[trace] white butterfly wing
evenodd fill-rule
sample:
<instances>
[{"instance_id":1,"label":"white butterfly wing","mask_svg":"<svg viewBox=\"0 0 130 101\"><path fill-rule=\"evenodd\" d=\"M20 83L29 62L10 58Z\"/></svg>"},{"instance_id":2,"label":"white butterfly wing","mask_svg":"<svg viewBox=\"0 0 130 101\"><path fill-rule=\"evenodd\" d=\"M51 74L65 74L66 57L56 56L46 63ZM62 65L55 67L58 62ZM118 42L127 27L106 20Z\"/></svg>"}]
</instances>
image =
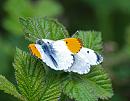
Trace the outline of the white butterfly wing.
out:
<instances>
[{"instance_id":1,"label":"white butterfly wing","mask_svg":"<svg viewBox=\"0 0 130 101\"><path fill-rule=\"evenodd\" d=\"M95 52L95 51L88 48L84 48L84 46L80 51L80 52L76 54L78 55L84 60L91 65L96 65L100 64L103 60L103 57L99 54Z\"/></svg>"},{"instance_id":2,"label":"white butterfly wing","mask_svg":"<svg viewBox=\"0 0 130 101\"><path fill-rule=\"evenodd\" d=\"M103 57L97 53L90 49L86 48L83 47L80 51L80 52L75 55L74 56L74 63L72 67L65 71L72 72L70 71L78 73L79 74L85 74L89 72L91 67L91 65L95 65L99 64L103 61Z\"/></svg>"},{"instance_id":3,"label":"white butterfly wing","mask_svg":"<svg viewBox=\"0 0 130 101\"><path fill-rule=\"evenodd\" d=\"M42 39L42 41L46 42L44 43L49 43L47 42L51 43L56 42L54 40L46 39Z\"/></svg>"},{"instance_id":4,"label":"white butterfly wing","mask_svg":"<svg viewBox=\"0 0 130 101\"><path fill-rule=\"evenodd\" d=\"M72 66L73 62L74 62L73 59L73 55L72 57L71 53L67 48L64 41L63 40L55 41L50 40L46 39L41 39L47 44L51 46L49 47L51 51L52 51L50 55L46 54L43 50L44 50L41 46L36 44L38 46L36 46L40 52L42 56L42 61L46 63L47 65L53 69L58 70L65 70Z\"/></svg>"},{"instance_id":5,"label":"white butterfly wing","mask_svg":"<svg viewBox=\"0 0 130 101\"><path fill-rule=\"evenodd\" d=\"M71 53L68 49L64 41L63 40L59 40L55 42L52 44L52 45L54 49L55 53L55 60L57 61L58 65L58 70L65 70L69 68L73 65L74 59L73 55L71 55Z\"/></svg>"},{"instance_id":6,"label":"white butterfly wing","mask_svg":"<svg viewBox=\"0 0 130 101\"><path fill-rule=\"evenodd\" d=\"M41 55L42 59L43 62L47 64L45 65L47 65L52 68L56 68L55 67L52 61L47 55L48 54L44 54L46 53L44 52L42 47L40 46L42 45L36 44L35 43L36 48L37 48ZM47 39L42 39L43 42L47 43L50 42L48 43L53 43L55 41ZM37 43L37 42L36 41L36 43Z\"/></svg>"},{"instance_id":7,"label":"white butterfly wing","mask_svg":"<svg viewBox=\"0 0 130 101\"><path fill-rule=\"evenodd\" d=\"M89 72L90 70L90 64L84 60L78 55L75 55L74 57L74 61L73 66L66 70L67 73L67 71L70 72L74 72L80 74L85 74Z\"/></svg>"}]
</instances>

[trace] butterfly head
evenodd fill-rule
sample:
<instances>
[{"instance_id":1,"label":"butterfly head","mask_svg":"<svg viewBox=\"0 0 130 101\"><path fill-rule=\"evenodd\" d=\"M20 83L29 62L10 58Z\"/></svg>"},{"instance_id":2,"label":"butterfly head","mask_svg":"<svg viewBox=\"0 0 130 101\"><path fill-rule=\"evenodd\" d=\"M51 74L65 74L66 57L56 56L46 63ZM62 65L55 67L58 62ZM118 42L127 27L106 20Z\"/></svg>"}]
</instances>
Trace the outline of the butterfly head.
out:
<instances>
[{"instance_id":1,"label":"butterfly head","mask_svg":"<svg viewBox=\"0 0 130 101\"><path fill-rule=\"evenodd\" d=\"M75 54L79 52L83 45L80 39L78 38L67 38L63 40L65 41L63 42L65 42L68 49L74 54Z\"/></svg>"}]
</instances>

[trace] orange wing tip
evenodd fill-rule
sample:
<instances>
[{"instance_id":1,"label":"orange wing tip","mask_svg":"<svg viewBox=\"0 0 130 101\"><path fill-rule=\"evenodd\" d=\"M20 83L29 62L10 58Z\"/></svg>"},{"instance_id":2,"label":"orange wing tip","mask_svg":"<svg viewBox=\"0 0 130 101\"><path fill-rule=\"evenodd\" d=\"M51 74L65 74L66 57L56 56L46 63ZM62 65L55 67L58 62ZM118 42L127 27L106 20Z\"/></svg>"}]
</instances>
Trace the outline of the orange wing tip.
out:
<instances>
[{"instance_id":1,"label":"orange wing tip","mask_svg":"<svg viewBox=\"0 0 130 101\"><path fill-rule=\"evenodd\" d=\"M77 39L79 42L81 46L81 49L83 47L83 43L80 38L77 38Z\"/></svg>"},{"instance_id":2,"label":"orange wing tip","mask_svg":"<svg viewBox=\"0 0 130 101\"><path fill-rule=\"evenodd\" d=\"M29 46L28 47L33 55L41 59L41 55L37 48L36 48L35 44L29 44Z\"/></svg>"},{"instance_id":3,"label":"orange wing tip","mask_svg":"<svg viewBox=\"0 0 130 101\"><path fill-rule=\"evenodd\" d=\"M65 41L68 48L71 52L75 54L79 52L83 46L83 45L82 41L78 38L67 38L63 40Z\"/></svg>"}]
</instances>

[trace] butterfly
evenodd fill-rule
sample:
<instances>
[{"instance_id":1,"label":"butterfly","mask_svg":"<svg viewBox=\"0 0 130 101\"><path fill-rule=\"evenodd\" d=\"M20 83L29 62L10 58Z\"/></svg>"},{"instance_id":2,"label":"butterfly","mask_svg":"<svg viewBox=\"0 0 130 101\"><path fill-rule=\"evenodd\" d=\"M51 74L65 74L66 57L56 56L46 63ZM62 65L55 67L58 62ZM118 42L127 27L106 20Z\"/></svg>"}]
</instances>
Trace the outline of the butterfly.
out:
<instances>
[{"instance_id":1,"label":"butterfly","mask_svg":"<svg viewBox=\"0 0 130 101\"><path fill-rule=\"evenodd\" d=\"M57 40L57 41L46 39L39 39L33 44L29 44L29 46L28 46L32 54L33 55L38 58L42 60L47 65L51 68L55 70L62 70L66 72L74 72L80 74L87 74L90 70L91 66L96 65L97 65L103 62L103 57L98 53L91 49L83 47L83 45L82 41L78 38L64 38L66 39Z\"/></svg>"}]
</instances>

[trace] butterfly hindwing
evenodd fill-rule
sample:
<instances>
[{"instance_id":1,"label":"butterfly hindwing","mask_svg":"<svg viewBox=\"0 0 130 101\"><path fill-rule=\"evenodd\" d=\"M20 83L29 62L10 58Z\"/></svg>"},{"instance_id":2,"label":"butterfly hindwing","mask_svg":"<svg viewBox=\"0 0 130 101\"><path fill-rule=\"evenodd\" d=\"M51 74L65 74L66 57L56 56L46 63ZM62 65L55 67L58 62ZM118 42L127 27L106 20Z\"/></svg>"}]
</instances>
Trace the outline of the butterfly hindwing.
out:
<instances>
[{"instance_id":1,"label":"butterfly hindwing","mask_svg":"<svg viewBox=\"0 0 130 101\"><path fill-rule=\"evenodd\" d=\"M70 72L74 72L80 74L85 74L89 72L90 70L90 64L84 60L78 55L74 55L74 62L72 66L73 67L71 67L65 71L68 72L66 71Z\"/></svg>"},{"instance_id":2,"label":"butterfly hindwing","mask_svg":"<svg viewBox=\"0 0 130 101\"><path fill-rule=\"evenodd\" d=\"M99 54L95 52L95 51L88 48L83 47L78 54L77 52L77 56L78 55L88 63L91 65L96 65L100 64L103 60L103 57Z\"/></svg>"},{"instance_id":3,"label":"butterfly hindwing","mask_svg":"<svg viewBox=\"0 0 130 101\"><path fill-rule=\"evenodd\" d=\"M91 67L91 65L95 65L99 64L103 61L103 57L99 54L90 49L86 48L83 47L78 53L74 55L74 60L75 58L73 66L66 71L71 72L75 72L79 74L85 74L89 72Z\"/></svg>"}]
</instances>

